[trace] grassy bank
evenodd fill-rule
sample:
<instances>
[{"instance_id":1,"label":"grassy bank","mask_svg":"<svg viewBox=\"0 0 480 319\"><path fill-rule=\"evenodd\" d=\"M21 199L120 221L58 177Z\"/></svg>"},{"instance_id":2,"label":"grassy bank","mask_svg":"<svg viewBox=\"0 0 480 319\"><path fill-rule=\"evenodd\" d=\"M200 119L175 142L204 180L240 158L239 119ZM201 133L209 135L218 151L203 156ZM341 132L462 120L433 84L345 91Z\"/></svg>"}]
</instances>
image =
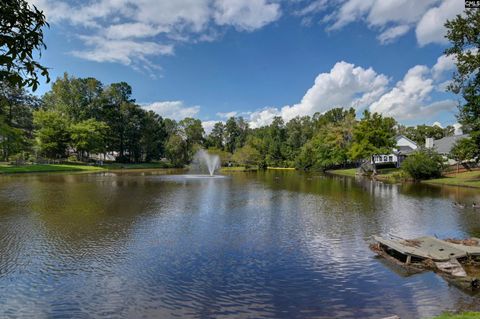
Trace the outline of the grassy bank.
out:
<instances>
[{"instance_id":1,"label":"grassy bank","mask_svg":"<svg viewBox=\"0 0 480 319\"><path fill-rule=\"evenodd\" d=\"M94 166L80 165L53 164L35 164L29 165L15 166L7 164L0 164L0 174L30 173L45 172L68 172L66 171L74 172L78 172L82 171L89 172L100 171L104 168Z\"/></svg>"},{"instance_id":2,"label":"grassy bank","mask_svg":"<svg viewBox=\"0 0 480 319\"><path fill-rule=\"evenodd\" d=\"M345 176L355 176L357 171L357 169L356 168L353 168L349 169L345 169L329 170L326 172L334 175Z\"/></svg>"},{"instance_id":3,"label":"grassy bank","mask_svg":"<svg viewBox=\"0 0 480 319\"><path fill-rule=\"evenodd\" d=\"M468 187L473 187L480 188L480 171L471 171L469 172L465 172L456 174L452 174L441 178L422 181L422 183L441 185L461 186Z\"/></svg>"},{"instance_id":4,"label":"grassy bank","mask_svg":"<svg viewBox=\"0 0 480 319\"><path fill-rule=\"evenodd\" d=\"M380 168L382 169L378 169L378 173L375 177L375 179L388 182L396 182L398 181L406 178L403 173L401 169L393 168ZM346 169L330 170L326 172L332 174L334 175L345 176L356 176L357 169L356 168L352 168L350 169Z\"/></svg>"},{"instance_id":5,"label":"grassy bank","mask_svg":"<svg viewBox=\"0 0 480 319\"><path fill-rule=\"evenodd\" d=\"M480 313L478 312L468 312L459 314L454 314L446 313L441 315L434 318L432 319L480 319Z\"/></svg>"},{"instance_id":6,"label":"grassy bank","mask_svg":"<svg viewBox=\"0 0 480 319\"><path fill-rule=\"evenodd\" d=\"M147 169L160 169L169 168L169 164L157 162L159 163L156 163L122 164L118 163L106 164L102 166L98 166L79 164L37 164L13 165L5 163L0 165L0 174L34 173L51 172L95 172L107 170L114 170Z\"/></svg>"}]
</instances>

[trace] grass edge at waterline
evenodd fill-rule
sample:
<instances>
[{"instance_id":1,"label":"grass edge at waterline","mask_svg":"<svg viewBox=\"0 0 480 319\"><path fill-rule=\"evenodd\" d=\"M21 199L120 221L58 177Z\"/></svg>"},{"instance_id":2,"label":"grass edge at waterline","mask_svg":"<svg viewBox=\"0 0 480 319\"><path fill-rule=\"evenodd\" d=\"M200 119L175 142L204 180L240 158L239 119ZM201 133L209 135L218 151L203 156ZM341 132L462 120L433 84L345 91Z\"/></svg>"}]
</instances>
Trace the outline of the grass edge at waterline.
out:
<instances>
[{"instance_id":1,"label":"grass edge at waterline","mask_svg":"<svg viewBox=\"0 0 480 319\"><path fill-rule=\"evenodd\" d=\"M446 312L446 313L440 315L433 318L431 319L480 319L480 312L466 312L455 314L450 313Z\"/></svg>"},{"instance_id":2,"label":"grass edge at waterline","mask_svg":"<svg viewBox=\"0 0 480 319\"><path fill-rule=\"evenodd\" d=\"M106 164L101 166L81 164L36 164L14 165L4 163L0 163L0 174L16 174L39 173L71 172L98 172L112 170L132 170L139 169L137 170L156 169L170 169L171 167L167 164L159 162L154 162L152 163L140 163L136 164L134 163L124 164L118 163Z\"/></svg>"}]
</instances>

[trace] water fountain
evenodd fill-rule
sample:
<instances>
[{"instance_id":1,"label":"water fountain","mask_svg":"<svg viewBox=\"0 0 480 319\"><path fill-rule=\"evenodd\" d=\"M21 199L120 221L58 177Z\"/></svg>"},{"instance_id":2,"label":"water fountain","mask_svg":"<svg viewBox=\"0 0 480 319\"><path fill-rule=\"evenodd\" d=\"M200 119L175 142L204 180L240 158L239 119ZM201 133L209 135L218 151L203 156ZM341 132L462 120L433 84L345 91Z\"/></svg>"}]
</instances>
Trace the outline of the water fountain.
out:
<instances>
[{"instance_id":1,"label":"water fountain","mask_svg":"<svg viewBox=\"0 0 480 319\"><path fill-rule=\"evenodd\" d=\"M194 169L198 171L203 171L206 167L210 176L214 177L215 170L219 168L220 166L220 157L217 155L213 154L209 154L206 150L200 149L195 155L192 162L191 167Z\"/></svg>"}]
</instances>

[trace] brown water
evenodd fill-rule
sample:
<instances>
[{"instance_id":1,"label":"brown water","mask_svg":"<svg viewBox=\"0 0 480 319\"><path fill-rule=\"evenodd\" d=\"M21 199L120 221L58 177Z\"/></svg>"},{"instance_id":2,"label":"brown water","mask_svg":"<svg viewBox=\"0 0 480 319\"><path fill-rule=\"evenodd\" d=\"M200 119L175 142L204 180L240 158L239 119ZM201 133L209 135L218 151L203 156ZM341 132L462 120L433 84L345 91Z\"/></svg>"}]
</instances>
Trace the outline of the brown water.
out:
<instances>
[{"instance_id":1,"label":"brown water","mask_svg":"<svg viewBox=\"0 0 480 319\"><path fill-rule=\"evenodd\" d=\"M371 235L390 233L405 237L428 235L443 237L480 236L480 211L454 209L452 202L480 202L479 190L418 185L391 185L356 179L276 171L234 174L226 178L189 178L157 172L21 175L0 177L0 317L73 318L109 317L118 318L206 318L211 317L260 318L378 318L395 314L405 318L429 317L445 310L480 310L480 296L468 295L452 287L432 272L410 276L375 257L368 247Z\"/></svg>"}]
</instances>

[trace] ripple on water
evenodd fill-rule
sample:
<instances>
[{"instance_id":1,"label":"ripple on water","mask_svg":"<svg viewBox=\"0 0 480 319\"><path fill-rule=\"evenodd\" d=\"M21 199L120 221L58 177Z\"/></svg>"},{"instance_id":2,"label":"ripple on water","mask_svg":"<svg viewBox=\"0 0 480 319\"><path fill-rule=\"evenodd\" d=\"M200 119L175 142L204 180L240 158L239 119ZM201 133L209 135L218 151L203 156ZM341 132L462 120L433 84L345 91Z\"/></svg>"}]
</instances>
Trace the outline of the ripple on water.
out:
<instances>
[{"instance_id":1,"label":"ripple on water","mask_svg":"<svg viewBox=\"0 0 480 319\"><path fill-rule=\"evenodd\" d=\"M376 259L367 247L371 234L396 231L400 222L405 220L403 234L434 233L457 235L480 229L480 222L467 215L452 211L449 200L435 194L424 197L403 192L398 187L356 184L343 179L317 178L308 180L300 175L272 175L259 173L219 179L176 175L110 175L22 178L16 179L14 196L0 185L0 292L1 317L86 318L90 317L149 318L153 317L320 318L376 318L396 314L404 318L427 317L447 309L480 310L479 297L463 295L432 273L409 276Z\"/></svg>"}]
</instances>

